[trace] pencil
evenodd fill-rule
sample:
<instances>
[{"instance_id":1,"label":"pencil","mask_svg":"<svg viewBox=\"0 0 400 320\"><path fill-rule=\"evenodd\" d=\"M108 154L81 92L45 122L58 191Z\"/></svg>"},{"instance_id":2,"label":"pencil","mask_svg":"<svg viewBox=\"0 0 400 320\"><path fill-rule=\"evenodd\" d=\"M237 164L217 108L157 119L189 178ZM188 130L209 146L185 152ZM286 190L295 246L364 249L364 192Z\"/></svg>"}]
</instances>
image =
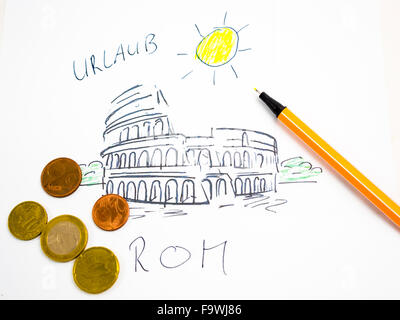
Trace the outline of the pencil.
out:
<instances>
[{"instance_id":1,"label":"pencil","mask_svg":"<svg viewBox=\"0 0 400 320\"><path fill-rule=\"evenodd\" d=\"M265 92L261 92L255 89L261 99L284 125L296 135L322 158L362 194L387 216L394 224L400 227L400 207L349 162L335 150L325 141L296 116L293 112L269 96Z\"/></svg>"}]
</instances>

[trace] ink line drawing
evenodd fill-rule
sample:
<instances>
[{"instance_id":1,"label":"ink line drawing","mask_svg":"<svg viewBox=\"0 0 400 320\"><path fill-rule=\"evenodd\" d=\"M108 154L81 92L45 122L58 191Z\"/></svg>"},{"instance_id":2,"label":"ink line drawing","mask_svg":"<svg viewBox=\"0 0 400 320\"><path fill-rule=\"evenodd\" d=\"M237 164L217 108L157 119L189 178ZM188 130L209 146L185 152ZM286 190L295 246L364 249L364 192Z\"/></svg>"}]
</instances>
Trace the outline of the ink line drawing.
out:
<instances>
[{"instance_id":1,"label":"ink line drawing","mask_svg":"<svg viewBox=\"0 0 400 320\"><path fill-rule=\"evenodd\" d=\"M217 128L211 130L210 135L204 136L189 136L174 132L165 109L167 104L162 91L157 89L151 94L140 92L142 85L137 85L111 101L117 107L106 117L106 129L102 135L107 146L100 154L105 160L105 193L118 193L129 201L164 204L168 203L191 204L208 204L216 198L230 198L236 196L276 190L277 158L277 144L275 138L263 132L234 128ZM124 100L123 106L118 105ZM129 96L131 100L125 100Z\"/></svg>"},{"instance_id":2,"label":"ink line drawing","mask_svg":"<svg viewBox=\"0 0 400 320\"><path fill-rule=\"evenodd\" d=\"M147 87L139 83L124 91L111 100L112 110L106 117L103 138L106 147L99 153L104 162L94 161L87 165L81 165L82 173L82 185L101 185L106 194L115 193L123 197L137 209L140 204L144 212L130 218L139 218L154 210L148 205L158 205L165 208L164 217L181 216L188 214L182 209L188 205L204 205L217 204L219 208L232 206L234 198L240 198L244 207L252 208L264 207L266 211L274 213L277 206L283 205L288 201L280 196L276 197L278 190L278 184L317 182L316 178L322 173L322 169L311 164L300 157L295 157L279 162L277 140L272 136L264 132L240 128L223 127L210 129L210 134L203 136L191 136L175 131L168 115L169 106L163 92L155 86Z\"/></svg>"},{"instance_id":3,"label":"ink line drawing","mask_svg":"<svg viewBox=\"0 0 400 320\"><path fill-rule=\"evenodd\" d=\"M159 247L160 253L157 258L152 261L158 261L158 265L163 268L170 269L178 268L194 259L195 256L192 256L193 248L189 249L181 245L170 245L166 247L160 248ZM219 254L220 258L220 262L214 261L215 266L225 275L227 275L225 263L226 249L228 242L228 240L223 241L213 245L209 244L209 241L204 240L202 241L201 260L198 262L192 261L198 264L203 270L210 262L207 257L208 253ZM129 245L129 251L132 251L134 260L133 264L134 268L133 267L134 272L149 272L155 265L149 266L147 262L141 260L143 252L148 250L146 247L146 239L142 236L137 236ZM199 252L197 252L197 257L199 257Z\"/></svg>"},{"instance_id":4,"label":"ink line drawing","mask_svg":"<svg viewBox=\"0 0 400 320\"><path fill-rule=\"evenodd\" d=\"M239 48L239 32L240 32L250 25L248 24L242 27L237 30L232 27L226 25L227 12L226 11L223 20L222 26L214 27L205 37L201 32L199 27L195 24L196 31L202 39L197 45L193 56L191 54L184 52L177 53L178 56L184 56L193 57L207 67L213 68L213 83L215 86L216 80L216 69L228 64L235 77L238 78L238 74L231 62L237 54L239 52L243 52L251 50L251 48ZM185 73L180 79L185 79L194 71L192 70Z\"/></svg>"}]
</instances>

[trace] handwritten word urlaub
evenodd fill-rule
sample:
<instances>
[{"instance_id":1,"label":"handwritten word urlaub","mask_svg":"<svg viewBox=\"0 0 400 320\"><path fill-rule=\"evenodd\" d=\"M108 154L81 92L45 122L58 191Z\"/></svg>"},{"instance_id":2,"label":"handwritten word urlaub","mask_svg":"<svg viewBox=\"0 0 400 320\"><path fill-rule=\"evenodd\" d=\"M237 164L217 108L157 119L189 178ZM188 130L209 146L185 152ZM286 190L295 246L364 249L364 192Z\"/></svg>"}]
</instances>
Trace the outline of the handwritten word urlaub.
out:
<instances>
[{"instance_id":1,"label":"handwritten word urlaub","mask_svg":"<svg viewBox=\"0 0 400 320\"><path fill-rule=\"evenodd\" d=\"M80 61L73 61L73 74L76 80L81 81L90 76L93 76L110 68L120 62L126 61L127 58L141 54L153 54L158 48L155 39L155 34L149 32L142 41L137 41L130 44L120 44L116 49L111 52L104 50L102 55L98 56L92 54L89 58L85 58Z\"/></svg>"}]
</instances>

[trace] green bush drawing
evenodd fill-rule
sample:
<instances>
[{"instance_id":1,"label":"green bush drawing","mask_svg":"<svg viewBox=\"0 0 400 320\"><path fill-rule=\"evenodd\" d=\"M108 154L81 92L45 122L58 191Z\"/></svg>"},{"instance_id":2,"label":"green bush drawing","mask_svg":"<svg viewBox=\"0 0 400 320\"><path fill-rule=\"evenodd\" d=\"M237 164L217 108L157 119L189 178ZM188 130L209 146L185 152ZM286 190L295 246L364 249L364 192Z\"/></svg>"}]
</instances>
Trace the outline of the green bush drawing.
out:
<instances>
[{"instance_id":1,"label":"green bush drawing","mask_svg":"<svg viewBox=\"0 0 400 320\"><path fill-rule=\"evenodd\" d=\"M310 181L310 178L316 177L322 173L322 168L318 167L313 167L311 163L306 161L301 157L299 156L282 161L279 172L279 182L293 182Z\"/></svg>"}]
</instances>

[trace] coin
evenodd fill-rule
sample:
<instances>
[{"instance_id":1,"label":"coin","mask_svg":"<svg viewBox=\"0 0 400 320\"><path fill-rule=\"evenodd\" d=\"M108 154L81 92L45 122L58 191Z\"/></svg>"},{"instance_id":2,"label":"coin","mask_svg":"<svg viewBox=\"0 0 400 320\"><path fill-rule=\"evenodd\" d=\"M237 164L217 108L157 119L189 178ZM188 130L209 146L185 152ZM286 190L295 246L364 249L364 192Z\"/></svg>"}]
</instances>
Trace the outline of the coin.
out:
<instances>
[{"instance_id":1,"label":"coin","mask_svg":"<svg viewBox=\"0 0 400 320\"><path fill-rule=\"evenodd\" d=\"M78 256L85 248L87 243L88 237L87 229L81 220L74 216L70 215L61 215L49 221L41 236L41 246L44 253L50 258L59 262L64 262L72 260Z\"/></svg>"},{"instance_id":2,"label":"coin","mask_svg":"<svg viewBox=\"0 0 400 320\"><path fill-rule=\"evenodd\" d=\"M65 197L73 193L79 186L81 182L82 178L82 173L80 167L76 162L71 159L67 158L57 158L48 163L43 170L41 176L41 183L44 190L50 195L56 197Z\"/></svg>"},{"instance_id":3,"label":"coin","mask_svg":"<svg viewBox=\"0 0 400 320\"><path fill-rule=\"evenodd\" d=\"M11 233L17 238L23 240L30 240L36 238L42 232L46 225L48 219L47 214L45 210L39 203L32 201L26 201L19 204L13 208L9 216L8 221L8 226Z\"/></svg>"},{"instance_id":4,"label":"coin","mask_svg":"<svg viewBox=\"0 0 400 320\"><path fill-rule=\"evenodd\" d=\"M123 226L127 222L129 215L129 206L126 200L122 197L118 195L114 194L108 194L98 199L93 207L92 212L92 217L96 225L102 229L108 231L115 230Z\"/></svg>"},{"instance_id":5,"label":"coin","mask_svg":"<svg viewBox=\"0 0 400 320\"><path fill-rule=\"evenodd\" d=\"M83 252L74 262L73 271L73 277L75 282L80 289L89 293L100 293L110 288L114 284L118 277L119 271L119 263L117 258L112 251L104 247L91 247Z\"/></svg>"}]
</instances>

